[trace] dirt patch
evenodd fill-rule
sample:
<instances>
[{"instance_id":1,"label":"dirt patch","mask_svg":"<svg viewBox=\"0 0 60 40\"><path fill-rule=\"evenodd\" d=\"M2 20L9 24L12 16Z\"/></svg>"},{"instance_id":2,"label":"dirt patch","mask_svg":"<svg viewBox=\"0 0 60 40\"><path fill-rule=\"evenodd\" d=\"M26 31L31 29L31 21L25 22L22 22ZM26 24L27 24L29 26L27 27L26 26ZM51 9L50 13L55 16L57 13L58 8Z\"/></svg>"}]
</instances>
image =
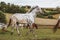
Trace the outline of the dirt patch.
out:
<instances>
[{"instance_id":1,"label":"dirt patch","mask_svg":"<svg viewBox=\"0 0 60 40\"><path fill-rule=\"evenodd\" d=\"M36 18L35 21L36 24L45 25L56 25L56 24L58 20L59 19L46 19L40 18Z\"/></svg>"}]
</instances>

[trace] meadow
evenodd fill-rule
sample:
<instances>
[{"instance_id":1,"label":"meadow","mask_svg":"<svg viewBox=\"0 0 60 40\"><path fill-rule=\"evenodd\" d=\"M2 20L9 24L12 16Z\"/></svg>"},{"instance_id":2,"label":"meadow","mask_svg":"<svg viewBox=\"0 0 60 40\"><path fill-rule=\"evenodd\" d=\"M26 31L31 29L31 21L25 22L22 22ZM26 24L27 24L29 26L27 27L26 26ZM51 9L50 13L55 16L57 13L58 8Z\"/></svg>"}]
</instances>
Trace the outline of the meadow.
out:
<instances>
[{"instance_id":1,"label":"meadow","mask_svg":"<svg viewBox=\"0 0 60 40\"><path fill-rule=\"evenodd\" d=\"M26 29L24 28L24 30L22 32L21 29L19 28L20 29L20 36L17 34L16 30L15 30L13 35L11 35L11 27L9 27L6 32L0 30L0 40L60 40L60 29L58 29L56 33L53 33L53 28L57 21L56 19L46 19L45 20L41 18L39 19L39 18L36 18L36 23L41 25L38 25L39 28L38 29L34 29L34 34L30 32L28 35L27 32L29 31L29 29ZM7 19L7 21L9 21L9 18L12 14L6 14L6 19ZM48 23L46 22L49 21ZM48 26L46 26L48 24ZM41 21L39 22L39 21ZM55 16L56 16L56 15ZM44 24L45 24L45 25ZM50 25L49 24L50 24ZM43 25L44 25L44 26ZM52 26L53 25L53 26Z\"/></svg>"},{"instance_id":2,"label":"meadow","mask_svg":"<svg viewBox=\"0 0 60 40\"><path fill-rule=\"evenodd\" d=\"M54 34L52 29L42 29L44 28L39 29L35 29L34 32L35 34L32 33L26 34L28 30L29 32L29 29L24 29L22 32L20 29L20 37L17 33L15 29L13 36L12 34L11 36L11 28L6 29L9 31L6 32L2 32L0 29L0 40L60 40L60 29L57 29L59 30L55 33Z\"/></svg>"}]
</instances>

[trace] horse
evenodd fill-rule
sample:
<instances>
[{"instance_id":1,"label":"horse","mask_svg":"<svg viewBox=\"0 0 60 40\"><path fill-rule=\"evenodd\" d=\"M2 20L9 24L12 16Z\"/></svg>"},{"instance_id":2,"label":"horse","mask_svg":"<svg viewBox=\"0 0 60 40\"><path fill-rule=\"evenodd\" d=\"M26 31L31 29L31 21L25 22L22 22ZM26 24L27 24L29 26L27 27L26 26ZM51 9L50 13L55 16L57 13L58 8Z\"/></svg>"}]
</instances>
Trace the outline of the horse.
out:
<instances>
[{"instance_id":1,"label":"horse","mask_svg":"<svg viewBox=\"0 0 60 40\"><path fill-rule=\"evenodd\" d=\"M56 32L59 27L60 29L60 15L56 24L53 29L54 34Z\"/></svg>"},{"instance_id":2,"label":"horse","mask_svg":"<svg viewBox=\"0 0 60 40\"><path fill-rule=\"evenodd\" d=\"M0 29L2 29L2 31L7 31L4 29L7 29L7 25L3 23L0 23Z\"/></svg>"},{"instance_id":3,"label":"horse","mask_svg":"<svg viewBox=\"0 0 60 40\"><path fill-rule=\"evenodd\" d=\"M39 12L43 14L41 10L38 6L35 6L35 7L31 9L28 13L24 14L16 13L11 16L10 19L8 26L10 26L11 24L12 28L12 32L10 33L13 33L14 29L14 25L16 28L19 35L20 33L18 29L18 24L28 24L29 27L30 25L30 31L33 30L32 26L38 27L37 26L35 23L36 13Z\"/></svg>"}]
</instances>

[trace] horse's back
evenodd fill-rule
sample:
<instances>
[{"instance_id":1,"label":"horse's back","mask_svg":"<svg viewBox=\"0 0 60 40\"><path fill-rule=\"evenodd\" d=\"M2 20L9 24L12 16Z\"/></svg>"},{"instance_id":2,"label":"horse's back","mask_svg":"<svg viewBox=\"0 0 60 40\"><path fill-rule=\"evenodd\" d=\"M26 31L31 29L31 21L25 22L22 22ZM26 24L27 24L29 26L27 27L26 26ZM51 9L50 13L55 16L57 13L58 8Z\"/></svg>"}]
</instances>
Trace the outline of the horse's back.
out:
<instances>
[{"instance_id":1,"label":"horse's back","mask_svg":"<svg viewBox=\"0 0 60 40\"><path fill-rule=\"evenodd\" d=\"M27 18L28 18L27 14L24 14L16 13L12 15L15 19L18 19L16 20L20 23L27 23Z\"/></svg>"}]
</instances>

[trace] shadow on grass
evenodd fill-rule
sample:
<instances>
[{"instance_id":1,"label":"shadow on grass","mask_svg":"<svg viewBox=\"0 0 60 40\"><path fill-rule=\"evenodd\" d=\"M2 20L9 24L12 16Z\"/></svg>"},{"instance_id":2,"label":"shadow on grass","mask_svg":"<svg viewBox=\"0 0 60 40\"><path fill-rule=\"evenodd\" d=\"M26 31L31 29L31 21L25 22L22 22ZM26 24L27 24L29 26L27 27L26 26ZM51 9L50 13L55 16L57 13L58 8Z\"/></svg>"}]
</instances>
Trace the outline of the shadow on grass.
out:
<instances>
[{"instance_id":1,"label":"shadow on grass","mask_svg":"<svg viewBox=\"0 0 60 40\"><path fill-rule=\"evenodd\" d=\"M60 40L60 38L42 38L40 39L29 39L32 40Z\"/></svg>"},{"instance_id":2,"label":"shadow on grass","mask_svg":"<svg viewBox=\"0 0 60 40\"><path fill-rule=\"evenodd\" d=\"M6 34L8 34L12 32L7 30L5 31L1 31L0 29L0 35L3 34L1 35Z\"/></svg>"},{"instance_id":3,"label":"shadow on grass","mask_svg":"<svg viewBox=\"0 0 60 40\"><path fill-rule=\"evenodd\" d=\"M43 38L41 39L29 39L32 40L52 40L49 38Z\"/></svg>"}]
</instances>

